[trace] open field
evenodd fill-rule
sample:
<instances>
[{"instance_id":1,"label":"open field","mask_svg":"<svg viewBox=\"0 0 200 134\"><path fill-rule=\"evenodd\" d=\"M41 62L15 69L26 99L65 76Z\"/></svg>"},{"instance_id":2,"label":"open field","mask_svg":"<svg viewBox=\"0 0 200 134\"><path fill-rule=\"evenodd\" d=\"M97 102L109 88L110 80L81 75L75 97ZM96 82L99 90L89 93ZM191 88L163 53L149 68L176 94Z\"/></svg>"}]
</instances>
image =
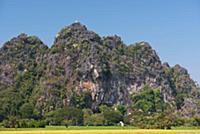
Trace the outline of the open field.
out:
<instances>
[{"instance_id":1,"label":"open field","mask_svg":"<svg viewBox=\"0 0 200 134\"><path fill-rule=\"evenodd\" d=\"M200 130L148 130L135 129L131 130L33 130L15 131L0 131L0 134L200 134Z\"/></svg>"},{"instance_id":2,"label":"open field","mask_svg":"<svg viewBox=\"0 0 200 134\"><path fill-rule=\"evenodd\" d=\"M103 127L69 127L67 128L63 126L57 126L59 127L52 126L50 126L46 128L16 128L18 129L12 128L11 129L5 128L0 128L0 134L200 134L200 129L192 128L176 128L172 130L163 130L145 129L137 129L133 127L118 127L114 126L108 127L101 126Z\"/></svg>"}]
</instances>

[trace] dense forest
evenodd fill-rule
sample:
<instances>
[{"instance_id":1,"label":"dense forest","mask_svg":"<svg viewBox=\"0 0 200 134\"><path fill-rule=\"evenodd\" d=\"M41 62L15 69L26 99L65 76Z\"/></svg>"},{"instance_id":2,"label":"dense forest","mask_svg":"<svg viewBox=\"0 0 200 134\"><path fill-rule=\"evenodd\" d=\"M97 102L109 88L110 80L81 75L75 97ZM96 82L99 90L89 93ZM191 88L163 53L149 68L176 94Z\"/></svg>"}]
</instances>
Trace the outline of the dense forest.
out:
<instances>
[{"instance_id":1,"label":"dense forest","mask_svg":"<svg viewBox=\"0 0 200 134\"><path fill-rule=\"evenodd\" d=\"M179 65L171 66L167 63L162 63L156 52L148 43L143 41L128 45L124 44L120 37L116 35L113 36L101 37L93 31L89 31L86 27L78 22L65 27L56 35L54 43L50 48L46 45L36 36L29 36L23 33L5 43L0 49L0 126L7 127L44 127L47 125L63 125L67 126L72 125L99 126L122 125L120 124L135 126L141 128L156 128L169 129L174 126L200 126L200 89L198 85L190 76L187 70Z\"/></svg>"}]
</instances>

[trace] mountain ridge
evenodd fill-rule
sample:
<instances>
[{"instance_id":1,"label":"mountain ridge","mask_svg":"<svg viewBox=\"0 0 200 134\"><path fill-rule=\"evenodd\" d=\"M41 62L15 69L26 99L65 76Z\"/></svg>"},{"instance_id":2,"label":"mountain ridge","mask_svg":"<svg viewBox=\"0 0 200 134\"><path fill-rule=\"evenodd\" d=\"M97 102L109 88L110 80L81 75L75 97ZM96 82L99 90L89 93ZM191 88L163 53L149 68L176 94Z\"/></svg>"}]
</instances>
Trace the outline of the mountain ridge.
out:
<instances>
[{"instance_id":1,"label":"mountain ridge","mask_svg":"<svg viewBox=\"0 0 200 134\"><path fill-rule=\"evenodd\" d=\"M23 33L7 42L0 48L0 106L0 114L3 119L11 115L20 116L20 108L28 104L32 106L32 111L36 112L37 118L41 117L45 117L46 114L59 108L74 107L82 109L89 108L98 113L100 105L106 105L110 106L121 105L126 106L129 112L140 111L152 113L165 110L165 104L171 108L171 112L179 113L181 117L190 117L199 116L200 112L200 100L199 102L200 95L199 88L196 83L192 80L187 70L179 65L175 65L174 67L170 67L168 63L162 63L156 52L149 43L143 41L128 45L124 44L120 37L116 35L112 36L101 37L93 31L89 31L85 26L78 22L65 27L56 35L54 43L51 47L46 46L37 36L29 36ZM146 89L151 89L158 94L159 101L157 102L156 98L150 100L146 100L145 104L135 97ZM150 108L150 103L159 104L159 107L154 106ZM142 104L149 108L141 107Z\"/></svg>"}]
</instances>

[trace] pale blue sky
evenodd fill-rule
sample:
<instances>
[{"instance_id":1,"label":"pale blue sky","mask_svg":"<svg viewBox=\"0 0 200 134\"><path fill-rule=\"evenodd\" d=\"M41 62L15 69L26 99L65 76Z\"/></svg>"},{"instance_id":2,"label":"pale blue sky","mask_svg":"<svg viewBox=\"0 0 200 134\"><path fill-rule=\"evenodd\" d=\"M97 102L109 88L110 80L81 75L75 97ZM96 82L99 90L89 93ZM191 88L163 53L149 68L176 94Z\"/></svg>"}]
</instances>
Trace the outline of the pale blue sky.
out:
<instances>
[{"instance_id":1,"label":"pale blue sky","mask_svg":"<svg viewBox=\"0 0 200 134\"><path fill-rule=\"evenodd\" d=\"M72 23L76 20L78 20L92 30L103 36L116 34L122 37L123 40L127 45L139 41L145 41L149 42L159 55L164 63L166 60L171 66L177 63L187 68L192 77L193 78L200 83L200 51L200 0L0 0L0 43L1 45L8 40L22 32L32 35L38 36L43 42L49 46L51 46L57 32L63 27Z\"/></svg>"}]
</instances>

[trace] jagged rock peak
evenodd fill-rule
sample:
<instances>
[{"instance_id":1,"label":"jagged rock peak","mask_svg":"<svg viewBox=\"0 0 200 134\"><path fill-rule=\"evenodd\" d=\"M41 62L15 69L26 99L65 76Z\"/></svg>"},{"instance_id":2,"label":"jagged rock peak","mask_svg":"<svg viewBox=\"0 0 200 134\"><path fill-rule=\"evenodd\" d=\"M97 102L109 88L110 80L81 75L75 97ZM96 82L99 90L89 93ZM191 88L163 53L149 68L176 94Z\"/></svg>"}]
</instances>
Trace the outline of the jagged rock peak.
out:
<instances>
[{"instance_id":1,"label":"jagged rock peak","mask_svg":"<svg viewBox=\"0 0 200 134\"><path fill-rule=\"evenodd\" d=\"M158 57L158 55L156 53L156 52L151 46L148 42L143 41L141 42L137 42L128 46L129 51L130 50L134 50L132 51L134 52L138 51L139 52L143 55L147 54L148 56L151 52L152 55L154 55Z\"/></svg>"},{"instance_id":2,"label":"jagged rock peak","mask_svg":"<svg viewBox=\"0 0 200 134\"><path fill-rule=\"evenodd\" d=\"M18 38L22 38L20 39L26 38L29 36L25 33L20 33L17 37Z\"/></svg>"},{"instance_id":3,"label":"jagged rock peak","mask_svg":"<svg viewBox=\"0 0 200 134\"><path fill-rule=\"evenodd\" d=\"M163 67L168 68L170 68L170 64L169 66L168 62L164 62L163 65Z\"/></svg>"},{"instance_id":4,"label":"jagged rock peak","mask_svg":"<svg viewBox=\"0 0 200 134\"><path fill-rule=\"evenodd\" d=\"M87 31L87 27L79 22L74 22L76 23L73 23L67 27L70 28L72 30L81 30L79 31L83 30L81 31Z\"/></svg>"},{"instance_id":5,"label":"jagged rock peak","mask_svg":"<svg viewBox=\"0 0 200 134\"><path fill-rule=\"evenodd\" d=\"M141 46L148 49L152 49L151 45L147 42L143 41L136 43L136 45L140 45Z\"/></svg>"},{"instance_id":6,"label":"jagged rock peak","mask_svg":"<svg viewBox=\"0 0 200 134\"><path fill-rule=\"evenodd\" d=\"M178 64L176 64L173 68L174 72L177 73L184 74L188 74L188 73L187 69L184 68Z\"/></svg>"},{"instance_id":7,"label":"jagged rock peak","mask_svg":"<svg viewBox=\"0 0 200 134\"><path fill-rule=\"evenodd\" d=\"M8 51L13 50L11 51L20 50L24 50L25 48L27 49L36 47L39 48L46 48L44 49L49 48L36 36L30 36L24 33L22 33L17 36L13 38L9 41L6 42L0 49L1 52Z\"/></svg>"},{"instance_id":8,"label":"jagged rock peak","mask_svg":"<svg viewBox=\"0 0 200 134\"><path fill-rule=\"evenodd\" d=\"M24 33L19 34L17 37L12 38L9 42L5 43L7 44L8 43L9 44L14 44L18 43L26 45L34 45L43 44L43 42L36 36L30 36Z\"/></svg>"},{"instance_id":9,"label":"jagged rock peak","mask_svg":"<svg viewBox=\"0 0 200 134\"><path fill-rule=\"evenodd\" d=\"M57 33L56 38L54 43L57 44L55 43L60 43L62 44L74 42L78 43L78 42L80 43L84 41L93 42L99 42L101 39L95 32L91 31L89 31L85 25L83 25L79 22L75 22L68 26L64 27L61 31Z\"/></svg>"},{"instance_id":10,"label":"jagged rock peak","mask_svg":"<svg viewBox=\"0 0 200 134\"><path fill-rule=\"evenodd\" d=\"M102 38L105 40L107 39L112 40L116 42L122 42L121 37L117 35L112 35L114 36L108 36Z\"/></svg>"},{"instance_id":11,"label":"jagged rock peak","mask_svg":"<svg viewBox=\"0 0 200 134\"><path fill-rule=\"evenodd\" d=\"M103 37L103 41L105 45L107 45L110 49L111 47L111 49L116 47L120 45L124 45L123 41L122 41L120 36L115 35L113 36L109 36Z\"/></svg>"},{"instance_id":12,"label":"jagged rock peak","mask_svg":"<svg viewBox=\"0 0 200 134\"><path fill-rule=\"evenodd\" d=\"M134 51L138 50L146 52L151 51L156 54L155 51L148 42L142 41L141 42L137 42L133 44L128 45L129 50L130 49L133 49Z\"/></svg>"}]
</instances>

